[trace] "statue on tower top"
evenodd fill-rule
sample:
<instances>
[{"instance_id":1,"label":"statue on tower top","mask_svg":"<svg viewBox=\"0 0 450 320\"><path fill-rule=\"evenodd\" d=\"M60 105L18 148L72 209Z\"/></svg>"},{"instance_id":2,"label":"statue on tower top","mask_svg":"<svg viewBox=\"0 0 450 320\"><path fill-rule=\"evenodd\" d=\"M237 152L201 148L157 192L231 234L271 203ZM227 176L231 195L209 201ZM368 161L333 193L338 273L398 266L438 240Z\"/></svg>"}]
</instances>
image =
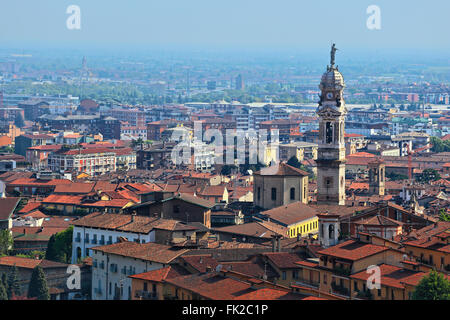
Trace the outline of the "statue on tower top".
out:
<instances>
[{"instance_id":1,"label":"statue on tower top","mask_svg":"<svg viewBox=\"0 0 450 320\"><path fill-rule=\"evenodd\" d=\"M334 67L335 63L335 59L336 51L338 50L335 45L334 42L331 49L331 67Z\"/></svg>"}]
</instances>

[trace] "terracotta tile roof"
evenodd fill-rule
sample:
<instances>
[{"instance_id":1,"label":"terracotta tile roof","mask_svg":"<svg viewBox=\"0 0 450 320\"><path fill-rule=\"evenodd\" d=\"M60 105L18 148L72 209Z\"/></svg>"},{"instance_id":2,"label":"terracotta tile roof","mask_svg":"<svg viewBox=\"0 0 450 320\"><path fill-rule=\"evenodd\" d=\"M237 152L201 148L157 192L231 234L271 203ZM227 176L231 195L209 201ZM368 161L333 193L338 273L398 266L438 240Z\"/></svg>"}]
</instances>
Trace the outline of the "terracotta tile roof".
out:
<instances>
[{"instance_id":1,"label":"terracotta tile roof","mask_svg":"<svg viewBox=\"0 0 450 320\"><path fill-rule=\"evenodd\" d=\"M198 192L198 195L206 196L223 197L226 187L225 185L220 185L212 186L208 185Z\"/></svg>"},{"instance_id":2,"label":"terracotta tile roof","mask_svg":"<svg viewBox=\"0 0 450 320\"><path fill-rule=\"evenodd\" d=\"M222 227L213 229L215 232L222 233L222 232L239 235L248 236L259 238L271 239L271 236L276 234L284 236L287 236L287 229L277 224L266 221L254 222L237 225Z\"/></svg>"},{"instance_id":3,"label":"terracotta tile roof","mask_svg":"<svg viewBox=\"0 0 450 320\"><path fill-rule=\"evenodd\" d=\"M63 179L42 180L32 178L19 178L7 184L10 186L56 186L62 184L69 184L73 183L69 180Z\"/></svg>"},{"instance_id":4,"label":"terracotta tile roof","mask_svg":"<svg viewBox=\"0 0 450 320\"><path fill-rule=\"evenodd\" d=\"M367 219L363 219L358 221L355 221L355 224L367 225L374 226L395 227L398 227L403 225L403 223L399 221L380 215L376 215L378 216L374 216Z\"/></svg>"},{"instance_id":5,"label":"terracotta tile roof","mask_svg":"<svg viewBox=\"0 0 450 320\"><path fill-rule=\"evenodd\" d=\"M83 196L68 195L64 195L52 194L42 200L43 205L44 204L56 204L77 205L81 205L81 202L83 198Z\"/></svg>"},{"instance_id":6,"label":"terracotta tile roof","mask_svg":"<svg viewBox=\"0 0 450 320\"><path fill-rule=\"evenodd\" d=\"M117 255L149 261L167 264L171 262L176 258L181 255L187 252L189 250L172 250L170 246L163 245L151 242L142 244L134 242L125 241L109 245L95 247L90 250L92 250Z\"/></svg>"},{"instance_id":7,"label":"terracotta tile roof","mask_svg":"<svg viewBox=\"0 0 450 320\"><path fill-rule=\"evenodd\" d=\"M110 200L100 200L93 203L83 203L84 208L85 207L90 207L105 208L109 207L112 208L123 208L127 205L131 203L132 204L134 204L131 200L127 199L112 199Z\"/></svg>"},{"instance_id":8,"label":"terracotta tile roof","mask_svg":"<svg viewBox=\"0 0 450 320\"><path fill-rule=\"evenodd\" d=\"M223 267L224 270L228 270L249 276L257 278L262 279L265 274L268 279L272 279L280 276L279 275L271 265L263 262L262 259L258 258L256 259L254 258L249 261L244 261L222 262L220 263Z\"/></svg>"},{"instance_id":9,"label":"terracotta tile roof","mask_svg":"<svg viewBox=\"0 0 450 320\"><path fill-rule=\"evenodd\" d=\"M27 217L30 217L36 219L40 219L48 217L48 216L41 212L42 211L37 210L23 215L21 216L25 218Z\"/></svg>"},{"instance_id":10,"label":"terracotta tile roof","mask_svg":"<svg viewBox=\"0 0 450 320\"><path fill-rule=\"evenodd\" d=\"M111 183L108 181L97 181L96 183L95 181L94 191L100 191L104 192L115 191L118 185L116 184Z\"/></svg>"},{"instance_id":11,"label":"terracotta tile roof","mask_svg":"<svg viewBox=\"0 0 450 320\"><path fill-rule=\"evenodd\" d=\"M0 257L0 265L12 266L16 265L19 269L20 268L32 269L39 265L43 268L45 268L63 267L67 268L68 265L57 262L46 260L42 260L26 258L19 257L13 256L2 256L4 257Z\"/></svg>"},{"instance_id":12,"label":"terracotta tile roof","mask_svg":"<svg viewBox=\"0 0 450 320\"><path fill-rule=\"evenodd\" d=\"M350 186L347 188L350 190L368 190L369 188L369 183L364 183L352 182Z\"/></svg>"},{"instance_id":13,"label":"terracotta tile roof","mask_svg":"<svg viewBox=\"0 0 450 320\"><path fill-rule=\"evenodd\" d=\"M314 208L300 202L295 202L285 206L281 206L265 211L261 212L260 214L268 217L272 221L282 222L281 223L287 226L307 220L316 217L319 212Z\"/></svg>"},{"instance_id":14,"label":"terracotta tile roof","mask_svg":"<svg viewBox=\"0 0 450 320\"><path fill-rule=\"evenodd\" d=\"M368 210L371 207L359 206L344 206L334 205L310 204L308 205L315 209L321 214L325 214L336 215L342 216L351 215L356 212L360 212Z\"/></svg>"},{"instance_id":15,"label":"terracotta tile roof","mask_svg":"<svg viewBox=\"0 0 450 320\"><path fill-rule=\"evenodd\" d=\"M180 288L183 288L206 298L214 300L231 300L248 292L252 291L251 286L252 285L246 282L221 275L214 272L196 274L167 279L166 282Z\"/></svg>"},{"instance_id":16,"label":"terracotta tile roof","mask_svg":"<svg viewBox=\"0 0 450 320\"><path fill-rule=\"evenodd\" d=\"M408 269L404 269L399 267L385 264L379 265L381 273L381 285L386 286L402 289L404 288L403 282L414 283L418 283L422 277L426 275L426 273L421 271L413 271ZM371 274L367 273L365 270L358 273L351 275L350 278L366 281Z\"/></svg>"},{"instance_id":17,"label":"terracotta tile roof","mask_svg":"<svg viewBox=\"0 0 450 320\"><path fill-rule=\"evenodd\" d=\"M62 145L40 145L38 146L30 147L26 150L32 150L49 151L56 151L61 149Z\"/></svg>"},{"instance_id":18,"label":"terracotta tile roof","mask_svg":"<svg viewBox=\"0 0 450 320\"><path fill-rule=\"evenodd\" d=\"M81 226L93 228L110 229L115 229L119 230L132 232L147 233L151 231L154 226L154 222L158 219L153 217L137 216L134 217L134 221L132 215L118 214L106 213L96 212L83 217L73 222L73 226Z\"/></svg>"},{"instance_id":19,"label":"terracotta tile roof","mask_svg":"<svg viewBox=\"0 0 450 320\"><path fill-rule=\"evenodd\" d=\"M328 255L348 260L356 261L378 253L389 250L389 248L387 247L365 243L354 240L349 240L339 244L322 250L317 253L323 255Z\"/></svg>"},{"instance_id":20,"label":"terracotta tile roof","mask_svg":"<svg viewBox=\"0 0 450 320\"><path fill-rule=\"evenodd\" d=\"M183 262L183 265L188 265L193 268L199 272L206 272L207 267L209 267L213 269L215 269L219 263L216 259L212 258L212 255L186 255L181 257L180 258L182 264Z\"/></svg>"},{"instance_id":21,"label":"terracotta tile roof","mask_svg":"<svg viewBox=\"0 0 450 320\"><path fill-rule=\"evenodd\" d=\"M173 265L159 269L130 276L129 277L129 278L149 281L156 282L161 282L167 279L169 279L181 276L188 275L189 273L183 268L177 265Z\"/></svg>"},{"instance_id":22,"label":"terracotta tile roof","mask_svg":"<svg viewBox=\"0 0 450 320\"><path fill-rule=\"evenodd\" d=\"M263 168L259 171L254 173L255 175L272 176L278 175L279 176L309 176L309 173L300 169L298 169L287 164L282 162L280 162L280 163L276 165Z\"/></svg>"},{"instance_id":23,"label":"terracotta tile roof","mask_svg":"<svg viewBox=\"0 0 450 320\"><path fill-rule=\"evenodd\" d=\"M92 192L94 187L95 183L94 183L73 182L69 184L59 185L58 184L55 188L54 193L59 194L57 193L68 194L86 194Z\"/></svg>"},{"instance_id":24,"label":"terracotta tile roof","mask_svg":"<svg viewBox=\"0 0 450 320\"><path fill-rule=\"evenodd\" d=\"M7 198L0 198L0 221L2 220L6 220L10 219L20 200L20 198L13 197L9 197Z\"/></svg>"},{"instance_id":25,"label":"terracotta tile roof","mask_svg":"<svg viewBox=\"0 0 450 320\"><path fill-rule=\"evenodd\" d=\"M302 261L298 261L294 263L301 266L304 266L314 268L318 266L319 264L314 262L306 261L308 260L304 260Z\"/></svg>"},{"instance_id":26,"label":"terracotta tile roof","mask_svg":"<svg viewBox=\"0 0 450 320\"><path fill-rule=\"evenodd\" d=\"M297 262L304 259L304 256L296 253L280 252L272 252L268 253L264 253L263 255L267 257L274 265L280 269L298 269L301 267L295 262Z\"/></svg>"},{"instance_id":27,"label":"terracotta tile roof","mask_svg":"<svg viewBox=\"0 0 450 320\"><path fill-rule=\"evenodd\" d=\"M246 293L235 298L235 300L310 300L311 296L302 295L304 294L293 293L288 290L282 290L271 288L261 288L251 292ZM322 298L318 298L318 300L327 300Z\"/></svg>"},{"instance_id":28,"label":"terracotta tile roof","mask_svg":"<svg viewBox=\"0 0 450 320\"><path fill-rule=\"evenodd\" d=\"M22 214L29 213L36 210L40 207L42 203L40 202L33 202L29 201L22 209L17 212L17 213Z\"/></svg>"}]
</instances>

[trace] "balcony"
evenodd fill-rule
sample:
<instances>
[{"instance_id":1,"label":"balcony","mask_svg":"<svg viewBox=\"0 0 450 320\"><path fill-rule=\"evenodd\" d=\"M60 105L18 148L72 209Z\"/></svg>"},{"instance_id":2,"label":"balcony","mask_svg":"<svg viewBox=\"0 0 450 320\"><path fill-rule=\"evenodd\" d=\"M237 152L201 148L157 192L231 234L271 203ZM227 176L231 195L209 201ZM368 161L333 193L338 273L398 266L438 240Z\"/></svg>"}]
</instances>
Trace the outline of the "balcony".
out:
<instances>
[{"instance_id":1,"label":"balcony","mask_svg":"<svg viewBox=\"0 0 450 320\"><path fill-rule=\"evenodd\" d=\"M331 285L332 289L332 293L335 294L346 297L349 297L350 294L350 290L347 288L343 286L339 285L334 282L332 282Z\"/></svg>"},{"instance_id":2,"label":"balcony","mask_svg":"<svg viewBox=\"0 0 450 320\"><path fill-rule=\"evenodd\" d=\"M91 242L91 244L97 244L97 239L93 239Z\"/></svg>"},{"instance_id":3,"label":"balcony","mask_svg":"<svg viewBox=\"0 0 450 320\"><path fill-rule=\"evenodd\" d=\"M335 266L332 269L333 273L335 273L337 275L346 277L350 276L351 272L351 270L346 268Z\"/></svg>"},{"instance_id":4,"label":"balcony","mask_svg":"<svg viewBox=\"0 0 450 320\"><path fill-rule=\"evenodd\" d=\"M81 242L81 238L80 237L76 237L75 240L75 242Z\"/></svg>"},{"instance_id":5,"label":"balcony","mask_svg":"<svg viewBox=\"0 0 450 320\"><path fill-rule=\"evenodd\" d=\"M152 292L141 290L137 291L136 290L135 297L136 298L143 300L157 300L158 298L156 292Z\"/></svg>"},{"instance_id":6,"label":"balcony","mask_svg":"<svg viewBox=\"0 0 450 320\"><path fill-rule=\"evenodd\" d=\"M105 244L105 240L103 239L102 238L99 242L100 245L104 245Z\"/></svg>"},{"instance_id":7,"label":"balcony","mask_svg":"<svg viewBox=\"0 0 450 320\"><path fill-rule=\"evenodd\" d=\"M320 284L319 282L311 281L309 279L299 278L298 279L294 279L295 283L299 285L314 288L319 288Z\"/></svg>"},{"instance_id":8,"label":"balcony","mask_svg":"<svg viewBox=\"0 0 450 320\"><path fill-rule=\"evenodd\" d=\"M89 238L85 238L85 243L89 243Z\"/></svg>"}]
</instances>

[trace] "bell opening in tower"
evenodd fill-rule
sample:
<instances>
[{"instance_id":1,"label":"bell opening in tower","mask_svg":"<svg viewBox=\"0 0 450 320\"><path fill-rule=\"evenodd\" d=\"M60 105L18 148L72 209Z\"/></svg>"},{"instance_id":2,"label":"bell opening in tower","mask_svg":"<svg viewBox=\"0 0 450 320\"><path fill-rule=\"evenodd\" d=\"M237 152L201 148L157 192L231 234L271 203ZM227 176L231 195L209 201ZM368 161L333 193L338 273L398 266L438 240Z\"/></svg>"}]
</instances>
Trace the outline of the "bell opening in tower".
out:
<instances>
[{"instance_id":1,"label":"bell opening in tower","mask_svg":"<svg viewBox=\"0 0 450 320\"><path fill-rule=\"evenodd\" d=\"M326 143L328 144L332 143L333 133L333 127L331 122L326 122Z\"/></svg>"}]
</instances>

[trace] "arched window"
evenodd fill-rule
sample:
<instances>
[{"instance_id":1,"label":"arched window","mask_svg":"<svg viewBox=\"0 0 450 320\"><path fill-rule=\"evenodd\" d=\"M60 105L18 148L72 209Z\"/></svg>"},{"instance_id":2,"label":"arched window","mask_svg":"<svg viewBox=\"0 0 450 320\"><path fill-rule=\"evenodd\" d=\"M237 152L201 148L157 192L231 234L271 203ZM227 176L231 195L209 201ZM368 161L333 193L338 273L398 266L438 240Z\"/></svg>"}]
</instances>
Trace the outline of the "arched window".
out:
<instances>
[{"instance_id":1,"label":"arched window","mask_svg":"<svg viewBox=\"0 0 450 320\"><path fill-rule=\"evenodd\" d=\"M333 239L334 237L334 230L335 232L334 227L334 225L330 224L332 225L329 225L329 239Z\"/></svg>"},{"instance_id":2,"label":"arched window","mask_svg":"<svg viewBox=\"0 0 450 320\"><path fill-rule=\"evenodd\" d=\"M295 200L295 188L291 188L290 191L290 198L291 200Z\"/></svg>"}]
</instances>

